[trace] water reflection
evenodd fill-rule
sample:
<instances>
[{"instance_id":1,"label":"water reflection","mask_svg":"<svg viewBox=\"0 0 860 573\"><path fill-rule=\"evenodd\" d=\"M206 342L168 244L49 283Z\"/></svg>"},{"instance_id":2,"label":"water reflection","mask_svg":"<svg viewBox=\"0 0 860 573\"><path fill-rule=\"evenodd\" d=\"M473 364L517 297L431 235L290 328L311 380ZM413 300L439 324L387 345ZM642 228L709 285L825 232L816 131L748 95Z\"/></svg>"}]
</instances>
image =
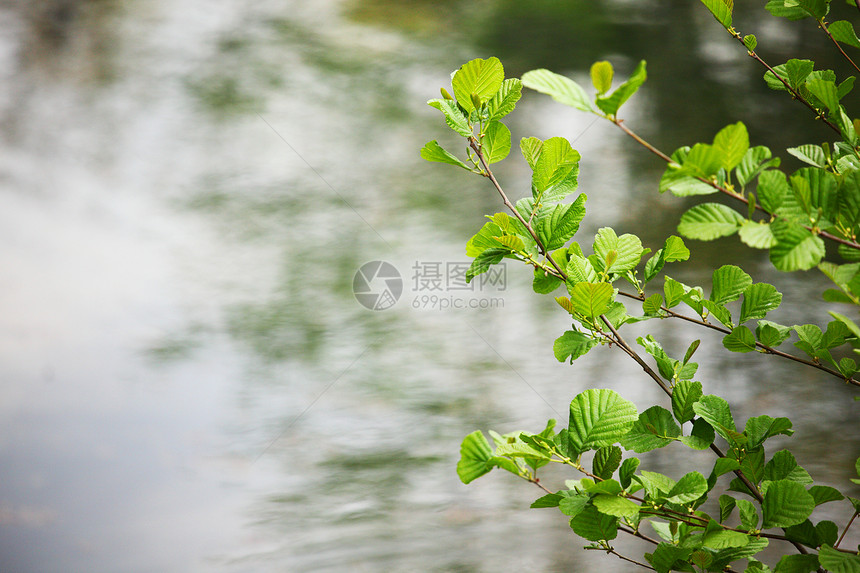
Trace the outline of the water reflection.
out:
<instances>
[{"instance_id":1,"label":"water reflection","mask_svg":"<svg viewBox=\"0 0 860 573\"><path fill-rule=\"evenodd\" d=\"M540 65L582 76L593 59L611 57L622 69L647 56L652 79L627 112L630 124L668 148L711 135L728 120L744 119L776 148L800 133L740 115L731 82L749 75L744 59L714 57L709 23L689 2L537 3L526 12L521 3L335 2L246 5L226 0L215 4L39 2L12 6L0 27L2 155L2 294L2 478L0 482L0 570L196 570L449 571L624 569L600 555L584 554L558 514L526 509L538 493L500 475L465 488L453 473L461 437L476 428L534 429L563 414L571 396L589 386L612 386L643 406L661 398L628 361L596 351L574 369L552 360L551 342L568 324L553 305L530 294L529 276L511 264L504 292L468 295L501 297L505 309L448 311L412 308L413 290L388 312L369 312L355 302L351 290L353 272L369 259L393 262L409 285L415 261L463 262L463 243L499 203L480 179L418 160L417 150L427 139L450 137L424 103L464 58L498 53L513 75ZM590 195L588 233L605 224L639 233L654 247L673 229L684 202L653 193L660 167L611 128L531 94L511 123L515 136L569 136L584 155L581 186ZM724 354L717 339L706 338L698 354L703 381L736 400L738 417L795 412L797 402L810 403L809 417L798 419L794 447L812 472L841 487L858 446L854 431L838 447L821 448L834 429L856 425L848 391L811 373ZM801 301L823 283L816 276L776 277L760 257L728 242L697 246L693 264L676 278L700 283L708 265L739 261L759 280L775 280L788 300ZM678 324L659 324L657 335L675 353L702 333ZM527 189L528 173L514 160L498 171L509 190ZM659 452L653 462L672 474L680 472L680 452ZM821 315L811 308L775 319L789 323ZM681 74L699 81L669 89Z\"/></svg>"}]
</instances>

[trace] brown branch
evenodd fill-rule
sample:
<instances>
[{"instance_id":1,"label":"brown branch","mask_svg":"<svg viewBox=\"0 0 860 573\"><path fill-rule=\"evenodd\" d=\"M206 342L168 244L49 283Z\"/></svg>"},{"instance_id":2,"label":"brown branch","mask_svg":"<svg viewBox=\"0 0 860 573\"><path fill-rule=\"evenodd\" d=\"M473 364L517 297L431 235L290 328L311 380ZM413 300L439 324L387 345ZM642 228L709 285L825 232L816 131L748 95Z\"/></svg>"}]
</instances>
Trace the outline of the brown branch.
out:
<instances>
[{"instance_id":1,"label":"brown branch","mask_svg":"<svg viewBox=\"0 0 860 573\"><path fill-rule=\"evenodd\" d=\"M547 250L529 222L524 219L507 196L490 169L488 164L481 150L480 144L474 136L470 136L469 141L470 147L474 150L480 162L486 177L488 177L502 198L505 205L526 228L536 243L540 251L549 261L555 269L562 280L566 280L567 276Z\"/></svg>"},{"instance_id":2,"label":"brown branch","mask_svg":"<svg viewBox=\"0 0 860 573\"><path fill-rule=\"evenodd\" d=\"M645 541L654 545L658 545L660 542L639 532L640 531L635 531L624 526L620 524L619 530L634 536Z\"/></svg>"},{"instance_id":3,"label":"brown branch","mask_svg":"<svg viewBox=\"0 0 860 573\"><path fill-rule=\"evenodd\" d=\"M628 562L650 570L656 570L651 566L624 556L615 551L613 548L595 547L586 547L583 549L590 550L604 551L608 554L612 554L623 560Z\"/></svg>"},{"instance_id":4,"label":"brown branch","mask_svg":"<svg viewBox=\"0 0 860 573\"><path fill-rule=\"evenodd\" d=\"M839 546L847 533L848 530L851 526L860 513L855 511L851 519L845 528L843 532L833 547L837 550ZM858 7L860 7L860 0L857 0L858 4Z\"/></svg>"},{"instance_id":5,"label":"brown branch","mask_svg":"<svg viewBox=\"0 0 860 573\"><path fill-rule=\"evenodd\" d=\"M756 347L761 349L762 353L780 357L790 360L818 369L842 380L849 384L860 386L860 381L853 378L847 378L837 371L827 367L822 364L793 355L784 352L756 341ZM710 322L681 314L674 311L662 305L661 310L667 313L668 317L684 320L716 331L726 335L730 334L730 330ZM642 296L629 293L623 291L619 291L619 295L641 301L645 299Z\"/></svg>"},{"instance_id":6,"label":"brown branch","mask_svg":"<svg viewBox=\"0 0 860 573\"><path fill-rule=\"evenodd\" d=\"M613 119L609 119L616 125L635 140L647 149L668 163L672 162L670 157L650 144L624 125L623 120ZM803 227L811 232L815 233L821 237L860 251L860 243L839 237L828 232L816 230L809 226L803 225ZM697 179L709 185L718 191L728 196L745 204L749 205L749 200L741 194L732 191L707 178L697 177ZM756 203L755 208L771 218L776 216Z\"/></svg>"},{"instance_id":7,"label":"brown branch","mask_svg":"<svg viewBox=\"0 0 860 573\"><path fill-rule=\"evenodd\" d=\"M601 319L611 331L615 341L622 350L642 367L646 374L653 379L667 395L671 398L672 394L672 390L668 387L659 375L630 347L605 315L601 315Z\"/></svg>"},{"instance_id":8,"label":"brown branch","mask_svg":"<svg viewBox=\"0 0 860 573\"><path fill-rule=\"evenodd\" d=\"M829 121L824 113L819 110L814 106L795 89L754 51L748 51L748 55L757 61L769 71L782 83L792 96L793 98L798 100L815 113L817 119L820 119L832 129L841 135L841 131L838 126ZM743 39L740 33L734 36L743 46Z\"/></svg>"},{"instance_id":9,"label":"brown branch","mask_svg":"<svg viewBox=\"0 0 860 573\"><path fill-rule=\"evenodd\" d=\"M860 68L857 65L843 49L840 44L832 35L823 19L818 21L819 26L825 33L834 44L847 61L854 67L854 69L860 72Z\"/></svg>"}]
</instances>

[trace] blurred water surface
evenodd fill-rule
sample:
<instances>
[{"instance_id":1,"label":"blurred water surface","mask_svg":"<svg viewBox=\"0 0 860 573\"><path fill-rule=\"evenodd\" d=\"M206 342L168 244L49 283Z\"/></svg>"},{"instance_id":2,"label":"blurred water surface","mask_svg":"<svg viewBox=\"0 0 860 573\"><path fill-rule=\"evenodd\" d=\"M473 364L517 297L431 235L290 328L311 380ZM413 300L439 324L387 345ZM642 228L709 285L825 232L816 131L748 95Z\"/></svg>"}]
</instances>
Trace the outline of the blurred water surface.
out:
<instances>
[{"instance_id":1,"label":"blurred water surface","mask_svg":"<svg viewBox=\"0 0 860 573\"><path fill-rule=\"evenodd\" d=\"M449 166L422 164L417 151L429 138L456 147L436 112L425 105L465 59L499 55L511 76L543 66L584 79L592 60L609 58L624 75L643 57L649 60L649 82L624 111L629 125L666 149L709 138L724 124L743 119L756 142L779 148L831 137L810 121L790 116L792 101L766 92L754 63L731 44L698 3L685 0L571 2L323 0L312 2L11 0L0 4L0 462L0 570L5 572L102 571L510 571L625 570L623 563L585 552L558 512L526 509L539 491L506 475L492 475L465 487L454 473L461 438L474 429L539 430L549 416L565 420L566 403L585 387L612 387L643 408L663 398L620 353L600 348L570 368L552 359L552 341L569 326L551 298L532 295L528 271L508 263L504 280L477 292L445 292L494 308L428 309L417 273L468 261L462 247L487 213L502 209L486 182ZM792 414L798 434L790 441L802 464L823 482L844 488L860 446L852 393L831 379L775 361L726 354L717 339L678 323L647 325L674 353L703 336L697 356L706 390L728 396L739 418ZM514 136L567 136L583 154L579 187L590 196L583 236L605 225L638 234L656 249L672 231L687 202L655 193L661 165L616 130L529 92L510 122ZM706 281L708 266L735 262L784 291L787 308L773 317L783 323L824 320L825 306L805 303L825 282L814 273L783 277L769 269L766 258L728 240L694 247L693 263L673 274L686 282ZM736 23L756 32L775 62L800 52L822 60L811 30L768 20L760 7L737 6ZM352 296L353 276L363 262L391 261L405 279L402 299L388 311L368 311ZM712 460L670 448L648 456L653 468L678 475L692 458L708 470ZM528 172L514 156L497 173L515 197L528 191ZM559 486L566 475L549 472L544 480ZM619 539L631 553L642 549Z\"/></svg>"}]
</instances>

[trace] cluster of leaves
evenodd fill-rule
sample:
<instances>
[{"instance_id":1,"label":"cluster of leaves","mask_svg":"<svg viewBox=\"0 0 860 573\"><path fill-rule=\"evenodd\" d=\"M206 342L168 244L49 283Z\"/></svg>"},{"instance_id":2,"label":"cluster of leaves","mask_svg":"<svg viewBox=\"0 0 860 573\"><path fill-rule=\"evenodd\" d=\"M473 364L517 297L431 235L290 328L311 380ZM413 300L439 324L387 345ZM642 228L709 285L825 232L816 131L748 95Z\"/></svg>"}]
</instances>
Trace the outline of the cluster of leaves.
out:
<instances>
[{"instance_id":1,"label":"cluster of leaves","mask_svg":"<svg viewBox=\"0 0 860 573\"><path fill-rule=\"evenodd\" d=\"M742 213L719 202L698 204L683 214L677 231L688 239L711 240L737 233L743 243L768 250L774 267L785 272L818 268L838 286L823 293L825 301L860 305L860 138L840 101L853 88L853 77L837 84L835 74L798 59L766 70L765 79L772 88L788 90L840 135L836 143L795 147L787 151L808 165L788 175L779 169L781 161L765 146L751 146L743 123L726 126L710 142L681 147L667 156L625 127L617 113L647 79L645 61L613 90L614 69L609 62L596 62L591 69L594 99L575 81L542 68L508 80L498 58L471 60L452 75L452 95L443 87L442 98L428 101L467 143L463 159L430 140L420 152L424 159L455 165L489 179L509 212L495 213L469 241L465 250L474 260L466 275L469 281L508 257L533 266L533 291L544 295L565 288L567 295L554 298L570 317L573 326L553 343L557 360L572 362L599 345L615 346L637 362L670 399L671 411L656 404L642 412L611 390L588 390L571 401L569 426L556 433L554 419L539 433L492 434L494 448L479 430L464 439L457 473L466 484L498 467L538 485L537 469L553 462L571 466L586 476L540 498L532 507L557 507L569 518L573 531L599 548L614 552L609 543L622 530L657 545L645 558L656 571L721 571L738 559L748 559L750 572L771 570L754 558L772 539L790 543L798 550L776 563L774 571L803 573L816 570L860 571L860 555L841 549L836 523L810 520L816 506L846 499L836 488L815 484L786 449L766 457L764 442L775 435L792 435L788 418L754 417L739 432L726 399L704 394L693 358L701 340L693 341L682 359L671 358L652 335L636 338L656 367L650 366L618 332L627 324L656 319L681 319L721 333L723 346L731 352L757 352L779 356L826 372L856 386L857 360L843 355L843 345L860 354L860 326L836 311L824 328L811 324L787 326L766 319L782 303L782 295L773 285L756 282L738 266L726 265L714 270L708 296L702 286L688 286L664 274L662 288L653 293L652 284L669 263L684 263L691 255L682 237L671 236L654 252L635 235L601 227L588 245L573 240L585 215L586 195L576 193L580 155L564 137L520 139L519 150L532 172L530 195L512 203L489 167L509 156L511 131L500 121L515 108L525 86L561 102L611 121L668 164L658 188L680 196L721 194L746 205ZM676 481L659 473L639 469L640 460L622 452L644 453L675 443L697 450L711 450L718 456L709 473L689 472ZM860 46L850 25L823 22L830 0L771 0L766 8L774 14L792 19L813 16L834 42ZM718 20L758 61L755 36L742 36L732 28L732 0L701 0ZM722 475L734 475L719 502L719 516L700 511ZM841 262L826 261L825 240L837 244ZM776 349L794 335L802 357ZM645 520L663 541L652 540L639 531ZM583 455L594 451L590 472L583 464ZM860 501L849 498L857 518ZM625 305L620 299L635 300L636 307Z\"/></svg>"},{"instance_id":2,"label":"cluster of leaves","mask_svg":"<svg viewBox=\"0 0 860 573\"><path fill-rule=\"evenodd\" d=\"M572 399L568 427L555 432L556 421L551 419L540 433L515 432L503 435L490 431L494 447L479 430L464 439L456 472L466 484L498 467L534 483L538 469L552 462L571 466L587 477L566 481L564 489L545 494L533 503L532 508L557 508L568 518L573 532L604 550L620 531L641 535L644 521L661 539L645 558L660 573L671 571L721 571L738 559L749 558L748 571L770 571L769 567L753 558L775 538L820 551L786 555L774 567L774 572L810 572L822 567L836 571L851 571L860 565L860 557L838 550L838 526L830 520L812 522L812 515L817 506L846 499L836 488L816 484L788 450L779 450L767 458L764 443L773 436L793 434L789 419L760 416L748 419L742 431L737 430L728 402L715 395L703 395L701 383L684 380L675 385L670 410L655 405L638 414L635 406L610 389L590 389ZM624 451L644 453L678 442L695 450L708 449L718 435L728 443L730 449L715 461L708 474L691 471L676 480L660 473L639 469L640 458L624 455ZM700 509L724 475L733 475L727 490L741 495L719 495L719 514L711 515ZM583 465L583 454L593 452L590 470ZM860 499L847 498L856 511L860 511ZM688 422L693 425L688 435L683 435L682 428ZM860 458L856 468L860 476Z\"/></svg>"}]
</instances>

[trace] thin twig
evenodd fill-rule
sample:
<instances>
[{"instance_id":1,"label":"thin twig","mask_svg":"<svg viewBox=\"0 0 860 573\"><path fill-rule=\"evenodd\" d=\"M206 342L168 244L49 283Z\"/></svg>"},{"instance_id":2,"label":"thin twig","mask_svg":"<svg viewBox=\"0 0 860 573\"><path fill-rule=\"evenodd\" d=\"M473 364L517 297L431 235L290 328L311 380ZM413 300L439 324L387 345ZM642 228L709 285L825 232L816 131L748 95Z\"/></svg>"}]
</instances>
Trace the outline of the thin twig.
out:
<instances>
[{"instance_id":1,"label":"thin twig","mask_svg":"<svg viewBox=\"0 0 860 573\"><path fill-rule=\"evenodd\" d=\"M832 129L841 135L841 131L838 126L829 121L824 113L819 110L814 106L795 89L754 51L748 50L748 55L757 61L775 76L787 89L794 99L798 100L815 113L816 117L821 120ZM741 34L733 35L740 43L746 47L743 42L743 38Z\"/></svg>"},{"instance_id":2,"label":"thin twig","mask_svg":"<svg viewBox=\"0 0 860 573\"><path fill-rule=\"evenodd\" d=\"M493 174L481 150L479 143L473 135L469 140L470 146L475 152L482 166L486 177L488 177L502 198L505 205L525 227L535 241L540 251L549 261L558 273L561 280L566 280L567 276L547 250L529 222L524 219L507 196Z\"/></svg>"},{"instance_id":3,"label":"thin twig","mask_svg":"<svg viewBox=\"0 0 860 573\"><path fill-rule=\"evenodd\" d=\"M632 138L653 153L668 163L672 162L671 158L661 151L643 139L625 125L622 120L614 119L609 119L616 125ZM828 232L819 230L815 230L811 227L803 225L803 227L811 232L817 233L821 237L860 251L860 243L839 237ZM720 185L714 181L703 177L697 177L695 178L709 185L718 191L728 196L745 204L749 205L749 200L741 194L732 191ZM774 217L775 215L765 209L760 205L756 203L755 208L769 217Z\"/></svg>"},{"instance_id":4,"label":"thin twig","mask_svg":"<svg viewBox=\"0 0 860 573\"><path fill-rule=\"evenodd\" d=\"M650 570L656 570L651 566L624 556L619 553L612 548L596 547L585 547L586 550L591 550L604 551L608 554L612 554L623 560L628 562Z\"/></svg>"},{"instance_id":5,"label":"thin twig","mask_svg":"<svg viewBox=\"0 0 860 573\"><path fill-rule=\"evenodd\" d=\"M843 49L840 44L833 36L830 32L826 24L822 18L818 22L819 26L833 43L844 57L854 68L856 70L860 73L860 69L857 65Z\"/></svg>"},{"instance_id":6,"label":"thin twig","mask_svg":"<svg viewBox=\"0 0 860 573\"><path fill-rule=\"evenodd\" d=\"M860 381L853 378L847 378L837 371L827 367L822 364L793 355L784 352L756 341L756 347L761 349L762 353L780 357L800 363L817 369L825 372L844 381L849 384L860 386ZM660 310L666 313L669 318L676 318L711 329L726 335L732 333L728 329L713 323L678 313L662 305ZM619 295L640 301L644 300L642 296L629 293L623 291L619 291Z\"/></svg>"},{"instance_id":7,"label":"thin twig","mask_svg":"<svg viewBox=\"0 0 860 573\"><path fill-rule=\"evenodd\" d=\"M847 525L846 525L845 529L833 547L838 548L845 536L849 528L850 528L854 521L860 513L855 511L851 519ZM857 0L859 4L860 0Z\"/></svg>"},{"instance_id":8,"label":"thin twig","mask_svg":"<svg viewBox=\"0 0 860 573\"><path fill-rule=\"evenodd\" d=\"M642 367L645 372L653 379L667 395L671 398L672 394L672 390L668 387L659 375L637 354L621 336L611 322L604 314L600 317L610 330L616 342L620 348Z\"/></svg>"},{"instance_id":9,"label":"thin twig","mask_svg":"<svg viewBox=\"0 0 860 573\"><path fill-rule=\"evenodd\" d=\"M658 545L660 542L639 532L640 531L635 531L624 526L620 524L619 530L634 536L645 541L654 545Z\"/></svg>"}]
</instances>

